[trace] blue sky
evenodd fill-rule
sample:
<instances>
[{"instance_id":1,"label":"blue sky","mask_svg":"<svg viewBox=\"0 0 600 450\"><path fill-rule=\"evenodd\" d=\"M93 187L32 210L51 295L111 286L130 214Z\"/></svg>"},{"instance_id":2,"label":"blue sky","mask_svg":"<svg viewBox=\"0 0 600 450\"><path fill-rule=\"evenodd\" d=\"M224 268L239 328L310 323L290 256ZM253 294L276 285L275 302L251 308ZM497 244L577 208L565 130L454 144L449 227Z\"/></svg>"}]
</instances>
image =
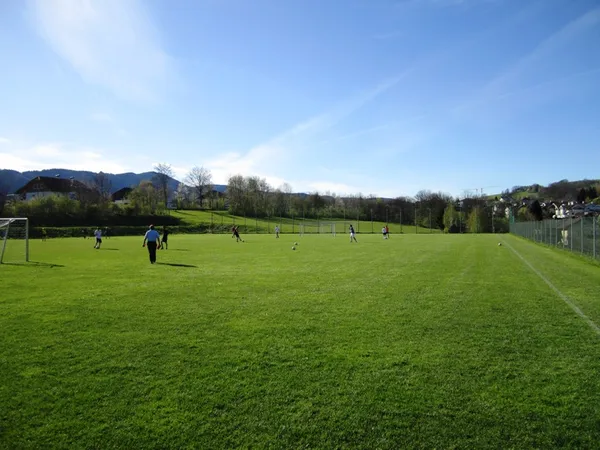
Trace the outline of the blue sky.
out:
<instances>
[{"instance_id":1,"label":"blue sky","mask_svg":"<svg viewBox=\"0 0 600 450\"><path fill-rule=\"evenodd\" d=\"M600 2L594 0L148 0L2 0L0 8L0 168L23 170L60 167L117 173L148 171L158 162L170 163L181 180L193 165L210 169L215 182L225 184L231 174L264 176L274 188L287 181L294 190L389 196L412 195L424 188L457 195L478 187L491 194L516 185L600 177Z\"/></svg>"}]
</instances>

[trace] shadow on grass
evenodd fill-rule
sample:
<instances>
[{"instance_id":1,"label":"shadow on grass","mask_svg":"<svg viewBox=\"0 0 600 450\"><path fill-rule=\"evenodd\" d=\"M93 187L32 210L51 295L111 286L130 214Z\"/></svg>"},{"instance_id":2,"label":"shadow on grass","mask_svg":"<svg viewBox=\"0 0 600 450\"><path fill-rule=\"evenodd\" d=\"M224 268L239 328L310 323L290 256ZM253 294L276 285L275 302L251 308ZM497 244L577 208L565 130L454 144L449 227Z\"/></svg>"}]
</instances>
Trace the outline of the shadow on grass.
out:
<instances>
[{"instance_id":1,"label":"shadow on grass","mask_svg":"<svg viewBox=\"0 0 600 450\"><path fill-rule=\"evenodd\" d=\"M114 248L101 248L98 250L106 250L113 251L117 251L120 249Z\"/></svg>"},{"instance_id":2,"label":"shadow on grass","mask_svg":"<svg viewBox=\"0 0 600 450\"><path fill-rule=\"evenodd\" d=\"M160 265L165 265L175 267L196 268L198 266L185 264L173 263L158 262L155 264Z\"/></svg>"},{"instance_id":3,"label":"shadow on grass","mask_svg":"<svg viewBox=\"0 0 600 450\"><path fill-rule=\"evenodd\" d=\"M175 251L191 251L188 249L162 249L166 251L172 251L170 252Z\"/></svg>"},{"instance_id":4,"label":"shadow on grass","mask_svg":"<svg viewBox=\"0 0 600 450\"><path fill-rule=\"evenodd\" d=\"M4 265L20 266L31 267L45 267L49 268L58 267L65 267L64 265L58 264L40 262L32 261L28 261L30 262L16 263L1 263Z\"/></svg>"}]
</instances>

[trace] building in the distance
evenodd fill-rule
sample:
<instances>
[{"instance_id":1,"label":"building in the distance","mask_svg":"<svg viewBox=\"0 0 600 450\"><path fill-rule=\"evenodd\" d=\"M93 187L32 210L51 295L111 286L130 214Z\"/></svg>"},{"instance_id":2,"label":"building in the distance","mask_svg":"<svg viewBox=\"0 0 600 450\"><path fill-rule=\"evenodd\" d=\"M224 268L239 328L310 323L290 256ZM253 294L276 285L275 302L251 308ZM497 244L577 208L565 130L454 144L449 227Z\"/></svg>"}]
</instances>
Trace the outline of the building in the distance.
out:
<instances>
[{"instance_id":1,"label":"building in the distance","mask_svg":"<svg viewBox=\"0 0 600 450\"><path fill-rule=\"evenodd\" d=\"M129 203L129 198L128 198L133 189L130 187L125 187L121 189L120 189L112 194L111 196L111 200L116 204L120 204L125 205Z\"/></svg>"},{"instance_id":2,"label":"building in the distance","mask_svg":"<svg viewBox=\"0 0 600 450\"><path fill-rule=\"evenodd\" d=\"M66 196L73 199L80 199L84 196L91 196L95 192L83 183L72 178L68 179L58 177L51 177L39 176L32 179L26 184L16 191L16 195L25 200L29 200L53 195Z\"/></svg>"}]
</instances>

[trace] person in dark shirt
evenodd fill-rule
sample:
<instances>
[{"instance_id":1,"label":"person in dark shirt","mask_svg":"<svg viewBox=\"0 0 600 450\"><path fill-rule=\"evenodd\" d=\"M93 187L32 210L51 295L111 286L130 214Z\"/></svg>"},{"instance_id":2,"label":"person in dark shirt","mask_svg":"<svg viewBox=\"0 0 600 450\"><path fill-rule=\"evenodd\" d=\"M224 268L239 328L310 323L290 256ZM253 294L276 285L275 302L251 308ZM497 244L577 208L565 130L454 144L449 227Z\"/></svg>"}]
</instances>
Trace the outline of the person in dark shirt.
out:
<instances>
[{"instance_id":1,"label":"person in dark shirt","mask_svg":"<svg viewBox=\"0 0 600 450\"><path fill-rule=\"evenodd\" d=\"M357 242L357 240L355 236L355 232L353 227L351 224L349 228L350 232L350 242L352 243L354 239L354 242Z\"/></svg>"},{"instance_id":2,"label":"person in dark shirt","mask_svg":"<svg viewBox=\"0 0 600 450\"><path fill-rule=\"evenodd\" d=\"M162 242L161 248L164 248L166 251L168 248L168 237L170 233L167 227L163 227L163 231Z\"/></svg>"},{"instance_id":3,"label":"person in dark shirt","mask_svg":"<svg viewBox=\"0 0 600 450\"><path fill-rule=\"evenodd\" d=\"M236 242L242 241L243 242L245 241L240 237L239 233L238 228L237 226L234 226L232 230L233 230L233 236L231 237L235 236L236 238Z\"/></svg>"}]
</instances>

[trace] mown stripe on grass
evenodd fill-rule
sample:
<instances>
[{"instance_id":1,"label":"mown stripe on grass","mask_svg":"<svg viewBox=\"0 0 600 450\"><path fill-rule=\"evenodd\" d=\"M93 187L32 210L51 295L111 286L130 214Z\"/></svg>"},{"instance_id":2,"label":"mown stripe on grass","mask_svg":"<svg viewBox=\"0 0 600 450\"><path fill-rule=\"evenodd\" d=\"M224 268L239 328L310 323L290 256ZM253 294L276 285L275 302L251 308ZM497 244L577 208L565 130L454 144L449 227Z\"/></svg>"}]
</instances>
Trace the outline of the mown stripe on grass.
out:
<instances>
[{"instance_id":1,"label":"mown stripe on grass","mask_svg":"<svg viewBox=\"0 0 600 450\"><path fill-rule=\"evenodd\" d=\"M563 293L538 270L528 261L514 248L503 239L502 242L535 273L540 278L579 316L581 318L598 334L600 335L600 327L593 321L576 305Z\"/></svg>"}]
</instances>

